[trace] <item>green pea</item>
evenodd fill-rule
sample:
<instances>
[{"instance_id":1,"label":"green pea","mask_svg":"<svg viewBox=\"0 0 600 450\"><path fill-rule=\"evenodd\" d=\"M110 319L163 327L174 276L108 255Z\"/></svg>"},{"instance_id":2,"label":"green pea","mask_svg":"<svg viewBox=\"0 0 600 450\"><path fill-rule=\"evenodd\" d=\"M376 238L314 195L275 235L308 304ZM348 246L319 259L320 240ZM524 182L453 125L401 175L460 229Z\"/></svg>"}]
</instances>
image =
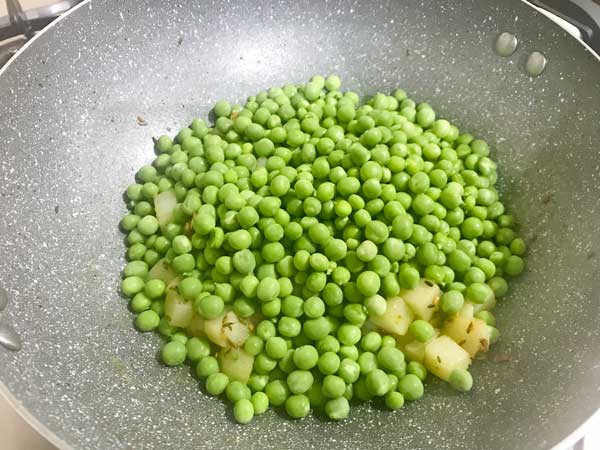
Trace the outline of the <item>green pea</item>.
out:
<instances>
[{"instance_id":1,"label":"green pea","mask_svg":"<svg viewBox=\"0 0 600 450\"><path fill-rule=\"evenodd\" d=\"M303 307L305 315L310 318L314 319L322 316L325 312L325 303L318 297L313 296L307 299L304 303Z\"/></svg>"},{"instance_id":2,"label":"green pea","mask_svg":"<svg viewBox=\"0 0 600 450\"><path fill-rule=\"evenodd\" d=\"M416 287L420 279L420 275L418 271L414 267L408 266L402 266L399 271L399 283L401 287L408 289L412 289Z\"/></svg>"},{"instance_id":3,"label":"green pea","mask_svg":"<svg viewBox=\"0 0 600 450\"><path fill-rule=\"evenodd\" d=\"M329 334L331 330L331 326L328 320L323 317L318 317L320 318L306 320L302 326L303 331L306 336L307 337L312 340L319 340L325 338Z\"/></svg>"},{"instance_id":4,"label":"green pea","mask_svg":"<svg viewBox=\"0 0 600 450\"><path fill-rule=\"evenodd\" d=\"M498 341L499 337L500 339L500 334L498 329L494 327L490 326L488 326L488 328L490 335L490 344L493 344Z\"/></svg>"},{"instance_id":5,"label":"green pea","mask_svg":"<svg viewBox=\"0 0 600 450\"><path fill-rule=\"evenodd\" d=\"M265 350L268 356L274 359L281 359L286 354L288 349L286 341L282 338L273 336L274 337L269 337L266 341L265 346Z\"/></svg>"},{"instance_id":6,"label":"green pea","mask_svg":"<svg viewBox=\"0 0 600 450\"><path fill-rule=\"evenodd\" d=\"M165 281L158 279L153 279L146 282L144 288L144 292L147 297L151 299L155 299L160 297L164 294L166 287Z\"/></svg>"},{"instance_id":7,"label":"green pea","mask_svg":"<svg viewBox=\"0 0 600 450\"><path fill-rule=\"evenodd\" d=\"M399 380L398 385L398 391L403 395L406 400L412 401L420 399L423 396L424 390L422 382L416 375L412 374L407 374Z\"/></svg>"},{"instance_id":8,"label":"green pea","mask_svg":"<svg viewBox=\"0 0 600 450\"><path fill-rule=\"evenodd\" d=\"M265 388L265 392L269 399L269 403L275 406L283 405L289 396L290 392L285 382L281 380L273 380L268 383Z\"/></svg>"},{"instance_id":9,"label":"green pea","mask_svg":"<svg viewBox=\"0 0 600 450\"><path fill-rule=\"evenodd\" d=\"M185 361L187 352L185 345L177 341L171 341L163 346L161 352L161 356L162 360L166 365L170 366L174 366L182 364Z\"/></svg>"},{"instance_id":10,"label":"green pea","mask_svg":"<svg viewBox=\"0 0 600 450\"><path fill-rule=\"evenodd\" d=\"M466 272L469 268L471 264L471 260L468 254L461 250L457 249L449 254L447 262L452 269L457 272Z\"/></svg>"},{"instance_id":11,"label":"green pea","mask_svg":"<svg viewBox=\"0 0 600 450\"><path fill-rule=\"evenodd\" d=\"M400 291L400 287L398 277L395 273L391 273L384 276L382 280L382 287L381 285L382 294L386 297L390 297L397 296Z\"/></svg>"},{"instance_id":12,"label":"green pea","mask_svg":"<svg viewBox=\"0 0 600 450\"><path fill-rule=\"evenodd\" d=\"M503 297L508 291L508 285L505 279L499 276L491 278L488 282L488 284L493 291L495 296L499 298Z\"/></svg>"},{"instance_id":13,"label":"green pea","mask_svg":"<svg viewBox=\"0 0 600 450\"><path fill-rule=\"evenodd\" d=\"M404 396L400 392L394 391L389 391L385 396L385 403L387 407L391 410L396 410L401 408L404 404Z\"/></svg>"},{"instance_id":14,"label":"green pea","mask_svg":"<svg viewBox=\"0 0 600 450\"><path fill-rule=\"evenodd\" d=\"M209 375L206 379L205 386L207 391L212 395L216 396L222 394L225 390L229 383L229 379L227 375L217 372Z\"/></svg>"},{"instance_id":15,"label":"green pea","mask_svg":"<svg viewBox=\"0 0 600 450\"><path fill-rule=\"evenodd\" d=\"M346 389L346 384L344 380L340 377L335 375L326 375L323 380L322 389L322 394L326 397L330 398L334 398L341 397L344 393Z\"/></svg>"},{"instance_id":16,"label":"green pea","mask_svg":"<svg viewBox=\"0 0 600 450\"><path fill-rule=\"evenodd\" d=\"M388 227L384 223L380 221L374 220L366 224L365 231L365 236L376 244L380 244L384 242L388 237Z\"/></svg>"},{"instance_id":17,"label":"green pea","mask_svg":"<svg viewBox=\"0 0 600 450\"><path fill-rule=\"evenodd\" d=\"M387 303L384 297L377 295L373 295L365 299L364 304L368 314L371 316L382 316L386 311L387 307Z\"/></svg>"},{"instance_id":18,"label":"green pea","mask_svg":"<svg viewBox=\"0 0 600 450\"><path fill-rule=\"evenodd\" d=\"M266 393L262 392L255 392L252 396L251 400L253 407L254 411L254 415L259 415L265 413L269 406L269 399Z\"/></svg>"},{"instance_id":19,"label":"green pea","mask_svg":"<svg viewBox=\"0 0 600 450\"><path fill-rule=\"evenodd\" d=\"M360 329L358 326L348 323L340 325L337 331L337 337L340 342L345 345L353 345L359 342L362 334Z\"/></svg>"},{"instance_id":20,"label":"green pea","mask_svg":"<svg viewBox=\"0 0 600 450\"><path fill-rule=\"evenodd\" d=\"M394 237L390 237L384 242L383 247L383 252L385 256L389 260L393 262L400 261L404 257L405 253L405 246L403 241Z\"/></svg>"},{"instance_id":21,"label":"green pea","mask_svg":"<svg viewBox=\"0 0 600 450\"><path fill-rule=\"evenodd\" d=\"M261 311L264 316L268 318L275 318L280 314L281 310L281 301L278 297L273 300L261 303Z\"/></svg>"},{"instance_id":22,"label":"green pea","mask_svg":"<svg viewBox=\"0 0 600 450\"><path fill-rule=\"evenodd\" d=\"M186 343L187 356L189 360L193 362L197 362L204 357L210 355L211 349L209 341L205 338L191 337L193 338L188 339Z\"/></svg>"},{"instance_id":23,"label":"green pea","mask_svg":"<svg viewBox=\"0 0 600 450\"><path fill-rule=\"evenodd\" d=\"M254 415L254 407L252 402L248 399L243 398L235 402L233 410L233 414L235 419L237 423L244 424L249 423L252 419Z\"/></svg>"},{"instance_id":24,"label":"green pea","mask_svg":"<svg viewBox=\"0 0 600 450\"><path fill-rule=\"evenodd\" d=\"M393 373L404 373L406 366L403 353L400 350L393 346L382 346L377 355L377 366L387 370L388 372Z\"/></svg>"},{"instance_id":25,"label":"green pea","mask_svg":"<svg viewBox=\"0 0 600 450\"><path fill-rule=\"evenodd\" d=\"M277 362L264 353L260 353L255 357L254 366L254 370L259 374L266 374L272 371L277 366Z\"/></svg>"},{"instance_id":26,"label":"green pea","mask_svg":"<svg viewBox=\"0 0 600 450\"><path fill-rule=\"evenodd\" d=\"M495 324L495 318L491 312L487 311L484 310L477 313L475 316L477 318L484 321L488 325L493 327Z\"/></svg>"},{"instance_id":27,"label":"green pea","mask_svg":"<svg viewBox=\"0 0 600 450\"><path fill-rule=\"evenodd\" d=\"M348 416L350 407L348 401L345 397L339 397L334 399L328 400L325 404L325 412L328 418L332 420L342 420Z\"/></svg>"},{"instance_id":28,"label":"green pea","mask_svg":"<svg viewBox=\"0 0 600 450\"><path fill-rule=\"evenodd\" d=\"M414 320L409 327L409 331L413 336L417 340L421 342L427 342L435 336L435 331L433 327L429 322L422 320Z\"/></svg>"},{"instance_id":29,"label":"green pea","mask_svg":"<svg viewBox=\"0 0 600 450\"><path fill-rule=\"evenodd\" d=\"M225 392L228 399L229 400L234 403L242 399L247 399L248 401L251 397L251 392L247 385L236 380L232 380L228 385Z\"/></svg>"},{"instance_id":30,"label":"green pea","mask_svg":"<svg viewBox=\"0 0 600 450\"><path fill-rule=\"evenodd\" d=\"M285 337L294 337L299 335L302 329L302 325L300 321L294 318L290 317L282 317L278 323L277 328L280 334Z\"/></svg>"},{"instance_id":31,"label":"green pea","mask_svg":"<svg viewBox=\"0 0 600 450\"><path fill-rule=\"evenodd\" d=\"M222 315L224 310L224 302L222 298L215 295L209 295L201 298L197 304L197 310L204 318L209 320L214 319Z\"/></svg>"},{"instance_id":32,"label":"green pea","mask_svg":"<svg viewBox=\"0 0 600 450\"><path fill-rule=\"evenodd\" d=\"M129 277L134 276L141 278L145 278L148 273L148 265L143 261L130 261L125 267L123 271L125 277Z\"/></svg>"},{"instance_id":33,"label":"green pea","mask_svg":"<svg viewBox=\"0 0 600 450\"><path fill-rule=\"evenodd\" d=\"M515 238L510 244L510 250L513 255L519 256L523 256L526 252L526 245L524 240L520 238Z\"/></svg>"},{"instance_id":34,"label":"green pea","mask_svg":"<svg viewBox=\"0 0 600 450\"><path fill-rule=\"evenodd\" d=\"M462 392L466 392L472 389L473 381L471 374L467 370L461 369L454 369L451 373L449 378L449 382L452 387L457 390Z\"/></svg>"},{"instance_id":35,"label":"green pea","mask_svg":"<svg viewBox=\"0 0 600 450\"><path fill-rule=\"evenodd\" d=\"M372 261L377 255L378 249L375 243L369 240L365 240L357 247L356 251L356 255L361 261L366 262Z\"/></svg>"},{"instance_id":36,"label":"green pea","mask_svg":"<svg viewBox=\"0 0 600 450\"><path fill-rule=\"evenodd\" d=\"M301 370L308 370L317 365L319 356L316 348L310 345L305 345L295 349L293 356L293 360L295 365Z\"/></svg>"},{"instance_id":37,"label":"green pea","mask_svg":"<svg viewBox=\"0 0 600 450\"><path fill-rule=\"evenodd\" d=\"M494 295L492 290L487 284L481 283L471 283L467 288L465 294L466 298L472 302L479 304L483 304L487 302L490 297Z\"/></svg>"},{"instance_id":38,"label":"green pea","mask_svg":"<svg viewBox=\"0 0 600 450\"><path fill-rule=\"evenodd\" d=\"M417 361L412 361L408 364L406 369L407 373L412 374L416 376L423 382L426 378L427 374L427 370L424 365L420 363Z\"/></svg>"},{"instance_id":39,"label":"green pea","mask_svg":"<svg viewBox=\"0 0 600 450\"><path fill-rule=\"evenodd\" d=\"M309 256L309 263L313 270L320 272L325 272L329 267L329 262L326 256L319 253L315 253Z\"/></svg>"},{"instance_id":40,"label":"green pea","mask_svg":"<svg viewBox=\"0 0 600 450\"><path fill-rule=\"evenodd\" d=\"M159 324L160 320L159 316L155 311L151 310L147 310L140 313L137 317L135 323L136 326L140 331L145 332L151 331L157 328Z\"/></svg>"},{"instance_id":41,"label":"green pea","mask_svg":"<svg viewBox=\"0 0 600 450\"><path fill-rule=\"evenodd\" d=\"M293 394L302 394L308 391L311 387L314 381L314 378L311 372L306 370L295 370L288 374L286 382L290 390Z\"/></svg>"},{"instance_id":42,"label":"green pea","mask_svg":"<svg viewBox=\"0 0 600 450\"><path fill-rule=\"evenodd\" d=\"M484 283L486 279L486 275L485 272L477 267L472 267L464 274L463 281L467 285L474 283Z\"/></svg>"},{"instance_id":43,"label":"green pea","mask_svg":"<svg viewBox=\"0 0 600 450\"><path fill-rule=\"evenodd\" d=\"M523 260L520 256L514 255L510 255L506 260L503 267L506 274L510 276L516 276L523 272L525 265Z\"/></svg>"},{"instance_id":44,"label":"green pea","mask_svg":"<svg viewBox=\"0 0 600 450\"><path fill-rule=\"evenodd\" d=\"M137 313L140 313L147 310L151 307L152 302L147 296L140 292L133 297L130 303L130 306L133 311Z\"/></svg>"},{"instance_id":45,"label":"green pea","mask_svg":"<svg viewBox=\"0 0 600 450\"><path fill-rule=\"evenodd\" d=\"M124 295L129 296L127 297L132 297L143 290L145 285L144 281L141 277L137 276L131 276L124 279L121 284L121 289Z\"/></svg>"},{"instance_id":46,"label":"green pea","mask_svg":"<svg viewBox=\"0 0 600 450\"><path fill-rule=\"evenodd\" d=\"M464 299L463 295L460 291L454 290L449 290L443 294L440 301L440 305L443 312L450 315L458 313L462 308L464 303Z\"/></svg>"},{"instance_id":47,"label":"green pea","mask_svg":"<svg viewBox=\"0 0 600 450\"><path fill-rule=\"evenodd\" d=\"M364 271L358 275L356 283L358 289L363 296L368 297L377 294L381 286L381 281L379 277L375 272L371 271Z\"/></svg>"},{"instance_id":48,"label":"green pea","mask_svg":"<svg viewBox=\"0 0 600 450\"><path fill-rule=\"evenodd\" d=\"M264 245L262 249L261 254L264 260L269 263L274 263L280 261L285 255L285 250L283 246L280 242L271 242Z\"/></svg>"},{"instance_id":49,"label":"green pea","mask_svg":"<svg viewBox=\"0 0 600 450\"><path fill-rule=\"evenodd\" d=\"M262 301L270 301L274 299L279 295L280 289L279 283L273 278L268 277L261 280L258 285L256 290L256 294L258 298Z\"/></svg>"},{"instance_id":50,"label":"green pea","mask_svg":"<svg viewBox=\"0 0 600 450\"><path fill-rule=\"evenodd\" d=\"M244 350L248 353L255 356L262 352L264 345L264 341L258 336L249 336L244 345Z\"/></svg>"},{"instance_id":51,"label":"green pea","mask_svg":"<svg viewBox=\"0 0 600 450\"><path fill-rule=\"evenodd\" d=\"M185 253L185 254L177 256L173 259L172 266L176 271L180 273L191 272L196 264L194 257L190 253Z\"/></svg>"},{"instance_id":52,"label":"green pea","mask_svg":"<svg viewBox=\"0 0 600 450\"><path fill-rule=\"evenodd\" d=\"M390 385L388 376L383 370L379 369L375 369L366 374L365 384L368 391L371 395L376 396L384 396L389 390Z\"/></svg>"},{"instance_id":53,"label":"green pea","mask_svg":"<svg viewBox=\"0 0 600 450\"><path fill-rule=\"evenodd\" d=\"M332 352L325 352L320 356L318 364L319 371L324 375L330 375L335 374L339 370L341 361L339 357L336 353Z\"/></svg>"}]
</instances>

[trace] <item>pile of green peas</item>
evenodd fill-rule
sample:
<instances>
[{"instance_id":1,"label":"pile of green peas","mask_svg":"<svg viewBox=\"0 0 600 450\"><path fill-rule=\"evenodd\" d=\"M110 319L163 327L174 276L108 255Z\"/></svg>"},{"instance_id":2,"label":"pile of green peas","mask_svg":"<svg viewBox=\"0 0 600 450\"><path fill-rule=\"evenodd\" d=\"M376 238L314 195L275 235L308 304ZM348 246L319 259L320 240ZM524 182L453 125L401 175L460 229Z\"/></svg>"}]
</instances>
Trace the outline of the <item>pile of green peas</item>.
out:
<instances>
[{"instance_id":1,"label":"pile of green peas","mask_svg":"<svg viewBox=\"0 0 600 450\"><path fill-rule=\"evenodd\" d=\"M348 416L351 402L380 398L392 411L422 397L427 370L420 362L406 360L394 337L364 327L370 316L386 313L386 298L398 295L402 288L414 288L422 277L437 283L444 292L440 301L442 319L460 311L465 301L484 302L492 290L497 299L508 293L507 276L516 276L524 270L525 242L517 236L515 220L506 211L494 186L498 175L487 144L437 116L430 104L413 102L401 88L388 95L379 93L362 105L356 92L340 91L340 78L315 76L306 84L275 87L250 97L243 107L220 100L214 107L214 127L197 118L173 138L164 135L154 141L158 155L152 165L142 166L126 193L129 210L120 225L127 234L127 259L122 288L137 316L136 325L140 331L158 330L166 339L161 358L169 366L192 362L208 393L227 397L234 405L234 418L245 424L272 406L284 408L290 418L305 418L313 408L321 410L333 421ZM255 358L248 383L232 380L220 370L216 346L205 337L190 337L185 330L172 327L164 316L165 282L148 278L148 271L162 258L183 278L178 287L180 294L193 304L194 311L207 320L218 317L228 310L257 324L253 334L245 342L242 349ZM160 227L154 208L154 197L171 189L178 200L170 223ZM409 330L418 340L429 340L433 329L427 321L414 321ZM460 390L469 390L473 382L468 371L457 371L450 383ZM486 310L477 315L493 327L495 318Z\"/></svg>"}]
</instances>

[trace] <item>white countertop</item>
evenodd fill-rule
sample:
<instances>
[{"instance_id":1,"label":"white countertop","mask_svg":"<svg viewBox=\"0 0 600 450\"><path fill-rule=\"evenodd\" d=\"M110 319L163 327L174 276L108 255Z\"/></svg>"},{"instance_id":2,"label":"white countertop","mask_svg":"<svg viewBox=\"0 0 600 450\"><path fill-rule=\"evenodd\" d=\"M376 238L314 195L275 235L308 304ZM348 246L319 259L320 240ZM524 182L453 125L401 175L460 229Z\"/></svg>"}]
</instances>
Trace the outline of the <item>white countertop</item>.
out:
<instances>
[{"instance_id":1,"label":"white countertop","mask_svg":"<svg viewBox=\"0 0 600 450\"><path fill-rule=\"evenodd\" d=\"M31 9L33 9L57 3L57 0L20 0L20 4L25 11ZM0 0L0 17L7 15L7 8L5 0Z\"/></svg>"}]
</instances>

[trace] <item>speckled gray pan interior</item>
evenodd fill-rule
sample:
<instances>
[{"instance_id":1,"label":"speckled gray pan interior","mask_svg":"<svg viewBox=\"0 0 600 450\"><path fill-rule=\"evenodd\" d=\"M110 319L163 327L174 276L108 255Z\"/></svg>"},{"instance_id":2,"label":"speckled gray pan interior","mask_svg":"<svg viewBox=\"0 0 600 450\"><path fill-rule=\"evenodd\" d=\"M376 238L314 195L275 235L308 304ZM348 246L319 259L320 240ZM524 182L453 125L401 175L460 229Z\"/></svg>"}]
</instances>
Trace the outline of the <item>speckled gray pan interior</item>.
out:
<instances>
[{"instance_id":1,"label":"speckled gray pan interior","mask_svg":"<svg viewBox=\"0 0 600 450\"><path fill-rule=\"evenodd\" d=\"M0 315L0 322L14 327L24 341L21 352L0 349L0 385L59 446L84 450L139 449L359 449L363 450L550 449L590 417L600 406L600 62L553 23L517 0L389 1L146 1L96 1L86 4L38 38L0 77L0 285L8 292L9 304ZM527 271L496 311L503 339L485 361L475 362L476 389L462 396L433 381L425 399L393 413L369 405L353 409L349 420L333 424L310 418L292 423L272 411L246 427L233 424L227 404L203 394L187 368L167 369L156 361L159 336L138 334L132 327L132 316L118 290L125 246L116 225L125 209L120 195L139 167L153 158L151 137L185 125L195 116L205 117L215 99L240 101L264 88L331 72L340 73L347 87L368 95L402 86L418 100L430 102L442 115L489 141L498 160L504 197L520 223L531 248ZM520 45L513 57L501 58L493 52L495 38L504 30L515 33ZM534 49L543 52L550 62L541 77L533 79L524 74L525 57ZM143 117L148 126L139 126L137 116Z\"/></svg>"}]
</instances>

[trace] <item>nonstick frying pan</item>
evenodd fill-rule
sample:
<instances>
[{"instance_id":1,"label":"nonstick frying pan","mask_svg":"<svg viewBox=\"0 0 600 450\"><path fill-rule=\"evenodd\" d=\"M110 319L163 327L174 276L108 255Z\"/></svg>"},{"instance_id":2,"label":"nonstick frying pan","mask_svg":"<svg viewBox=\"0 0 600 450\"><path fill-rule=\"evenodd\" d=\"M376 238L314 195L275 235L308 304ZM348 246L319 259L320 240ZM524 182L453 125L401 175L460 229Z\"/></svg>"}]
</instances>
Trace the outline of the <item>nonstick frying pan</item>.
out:
<instances>
[{"instance_id":1,"label":"nonstick frying pan","mask_svg":"<svg viewBox=\"0 0 600 450\"><path fill-rule=\"evenodd\" d=\"M9 306L0 314L4 339L10 326L23 341L20 352L0 347L0 388L29 420L58 447L82 449L424 449L551 449L571 444L600 406L600 273L600 62L590 51L542 15L518 0L386 1L154 1L96 1L85 3L34 40L0 75L0 284L7 294ZM466 130L488 140L499 163L503 195L529 243L528 272L514 283L510 296L498 306L497 317L503 338L486 360L474 363L475 390L466 395L455 394L441 383L431 382L425 399L392 414L367 404L353 409L348 420L333 424L314 418L291 422L272 412L243 427L232 422L227 404L203 394L187 368L166 369L155 359L160 337L135 332L127 303L117 292L125 247L117 225L125 209L121 194L138 167L152 160L152 136L186 125L195 116L205 117L214 101L223 98L238 102L267 87L305 80L316 73L341 75L346 87L368 95L402 86L417 100L425 101ZM494 53L495 37L505 30L515 34L520 44L514 56L503 58ZM523 71L528 53L540 50L549 60L543 75L533 79Z\"/></svg>"}]
</instances>

